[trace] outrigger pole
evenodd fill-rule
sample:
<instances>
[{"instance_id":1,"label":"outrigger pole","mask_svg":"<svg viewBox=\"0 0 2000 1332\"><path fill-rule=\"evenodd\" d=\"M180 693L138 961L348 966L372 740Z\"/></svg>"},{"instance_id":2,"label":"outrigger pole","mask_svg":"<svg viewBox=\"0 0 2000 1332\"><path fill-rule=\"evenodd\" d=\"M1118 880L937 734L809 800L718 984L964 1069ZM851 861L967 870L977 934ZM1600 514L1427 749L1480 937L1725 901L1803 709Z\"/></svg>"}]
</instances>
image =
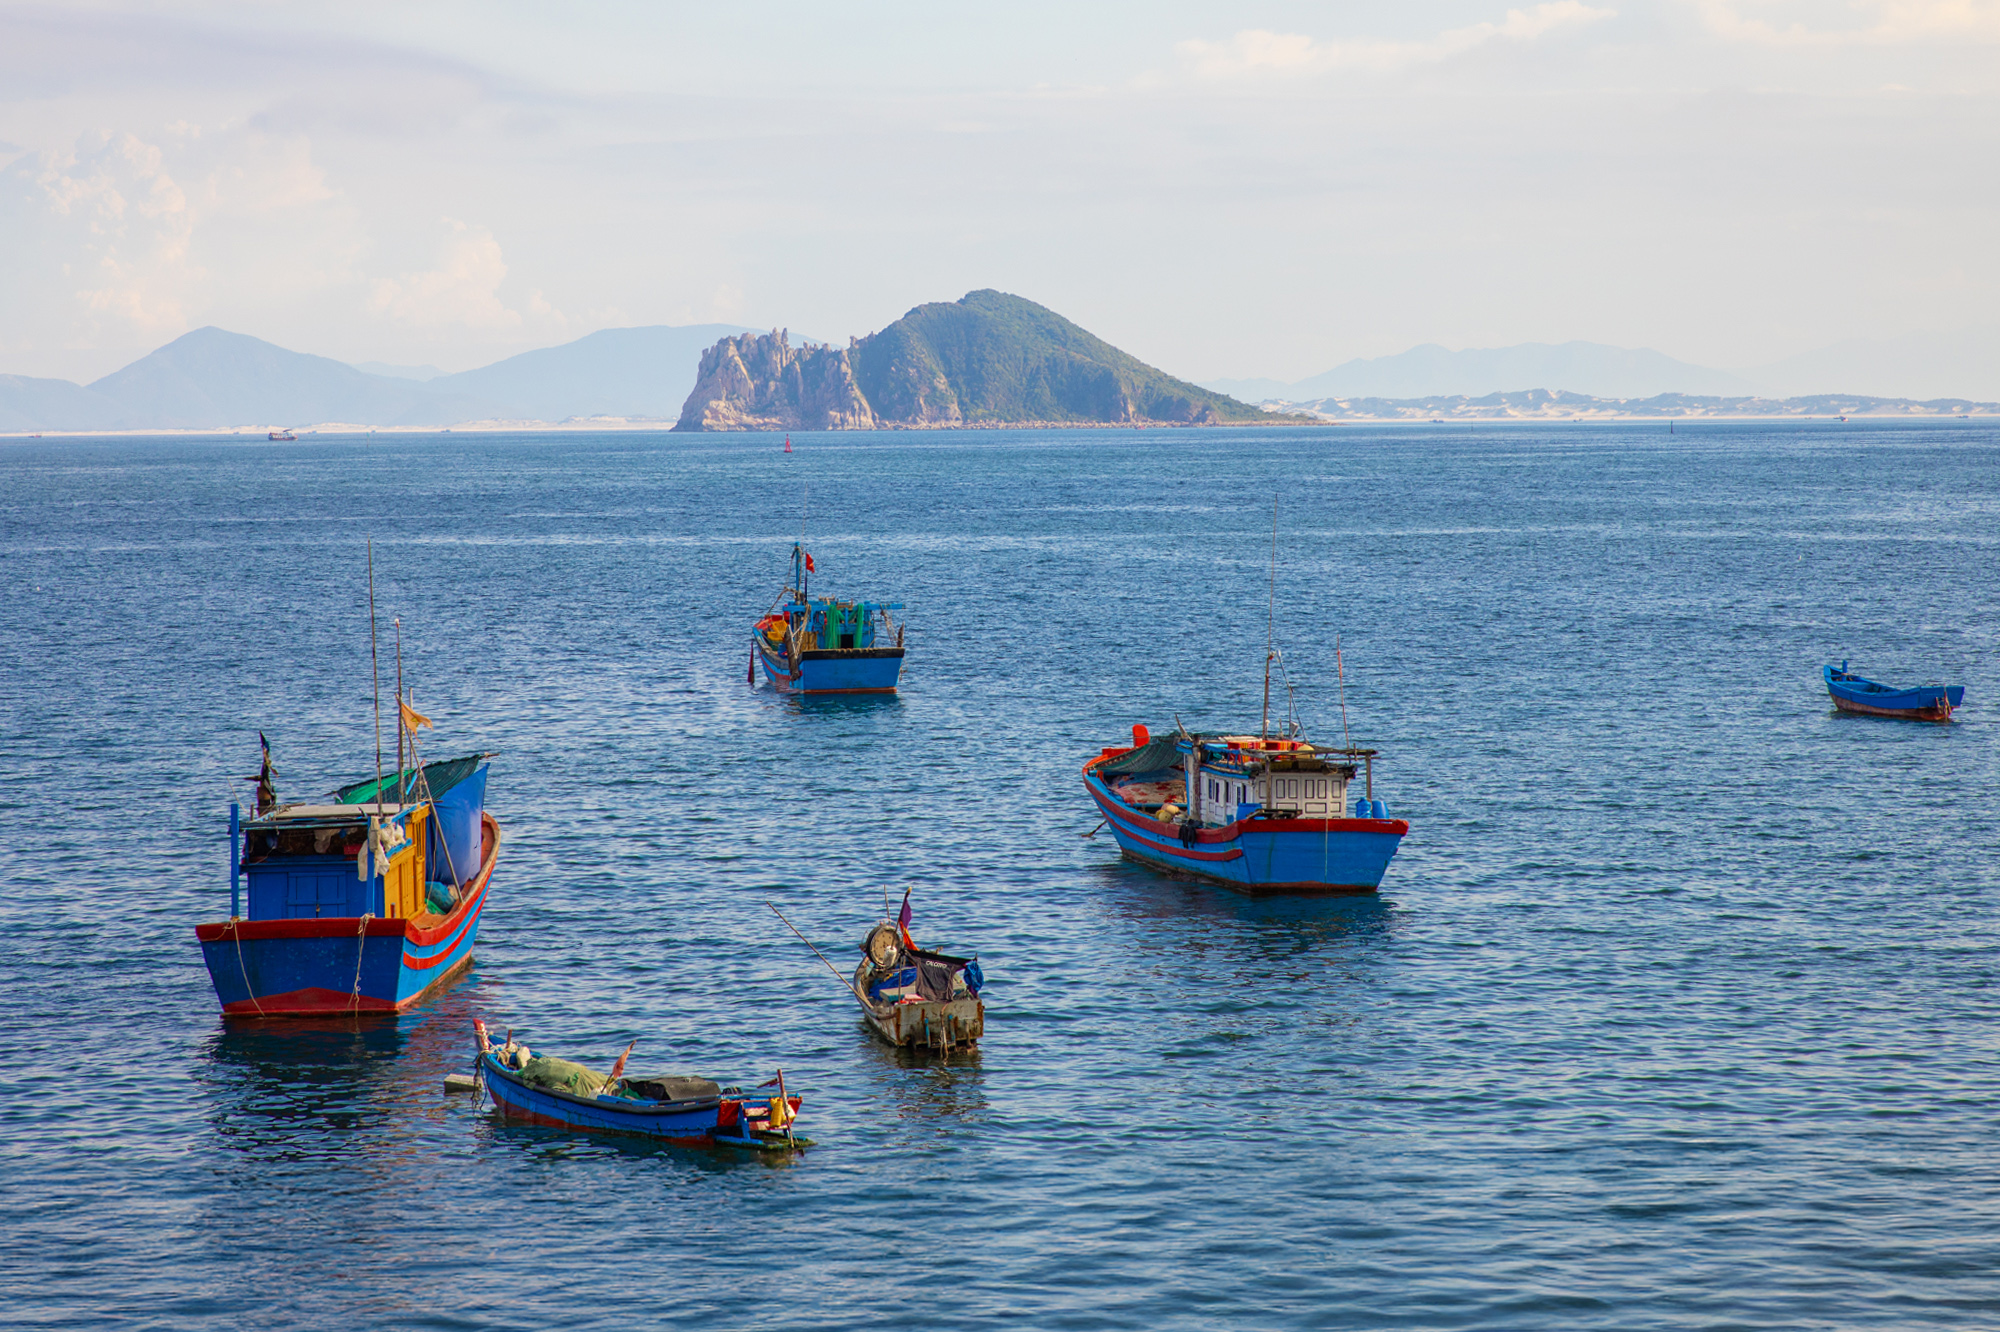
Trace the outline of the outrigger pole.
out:
<instances>
[{"instance_id":1,"label":"outrigger pole","mask_svg":"<svg viewBox=\"0 0 2000 1332\"><path fill-rule=\"evenodd\" d=\"M857 1000L863 1003L864 1008L868 1007L866 1001L847 978L842 977L840 973L816 946L794 926L774 904L767 901L767 905L781 921L811 949Z\"/></svg>"}]
</instances>

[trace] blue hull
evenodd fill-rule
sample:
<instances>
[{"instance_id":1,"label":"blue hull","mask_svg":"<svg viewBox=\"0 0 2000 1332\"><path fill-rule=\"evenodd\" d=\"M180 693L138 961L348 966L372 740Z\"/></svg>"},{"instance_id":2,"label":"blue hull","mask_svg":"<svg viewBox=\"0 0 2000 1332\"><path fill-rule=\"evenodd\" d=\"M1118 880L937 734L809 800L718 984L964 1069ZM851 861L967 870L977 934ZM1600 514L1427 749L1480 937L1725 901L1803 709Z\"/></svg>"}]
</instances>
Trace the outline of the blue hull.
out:
<instances>
[{"instance_id":1,"label":"blue hull","mask_svg":"<svg viewBox=\"0 0 2000 1332\"><path fill-rule=\"evenodd\" d=\"M472 963L480 919L497 854L497 826L493 849L456 909L438 924L425 930L410 920L395 918L236 920L198 925L195 932L223 1012L233 1016L335 1016L348 1013L404 1012L437 991Z\"/></svg>"},{"instance_id":2,"label":"blue hull","mask_svg":"<svg viewBox=\"0 0 2000 1332\"><path fill-rule=\"evenodd\" d=\"M893 693L898 685L904 650L899 648L806 651L794 672L785 655L773 652L761 636L753 636L753 645L769 684L780 691L804 694Z\"/></svg>"},{"instance_id":3,"label":"blue hull","mask_svg":"<svg viewBox=\"0 0 2000 1332\"><path fill-rule=\"evenodd\" d=\"M481 1072L495 1105L505 1117L548 1127L628 1134L682 1145L706 1145L713 1142L722 1115L720 1099L714 1098L664 1107L617 1098L584 1098L556 1093L524 1083L489 1054L480 1055Z\"/></svg>"},{"instance_id":4,"label":"blue hull","mask_svg":"<svg viewBox=\"0 0 2000 1332\"><path fill-rule=\"evenodd\" d=\"M1203 831L1191 846L1180 842L1179 832L1118 799L1095 773L1085 770L1085 784L1126 856L1160 869L1210 879L1251 895L1364 893L1376 891L1409 825L1401 819L1345 819L1244 820Z\"/></svg>"},{"instance_id":5,"label":"blue hull","mask_svg":"<svg viewBox=\"0 0 2000 1332\"><path fill-rule=\"evenodd\" d=\"M1951 712L1963 704L1964 686L1929 685L1901 690L1826 665L1823 669L1823 679L1835 707L1843 711L1889 717L1938 721L1949 720Z\"/></svg>"}]
</instances>

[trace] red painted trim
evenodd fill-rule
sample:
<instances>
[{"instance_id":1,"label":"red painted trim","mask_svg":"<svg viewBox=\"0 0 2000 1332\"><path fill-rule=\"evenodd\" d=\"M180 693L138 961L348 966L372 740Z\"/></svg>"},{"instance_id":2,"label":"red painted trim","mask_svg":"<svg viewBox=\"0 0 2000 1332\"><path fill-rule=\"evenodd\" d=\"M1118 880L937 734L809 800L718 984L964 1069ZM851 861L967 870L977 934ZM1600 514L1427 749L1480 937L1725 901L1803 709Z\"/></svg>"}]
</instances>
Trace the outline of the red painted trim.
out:
<instances>
[{"instance_id":1,"label":"red painted trim","mask_svg":"<svg viewBox=\"0 0 2000 1332\"><path fill-rule=\"evenodd\" d=\"M420 958L411 956L409 949L411 945L406 940L401 962L402 968L414 972L420 972L429 970L443 964L454 955L458 945L458 941L464 937L465 930L462 929L459 936L430 956ZM465 928L469 929L477 916L476 911L474 916L466 918Z\"/></svg>"},{"instance_id":2,"label":"red painted trim","mask_svg":"<svg viewBox=\"0 0 2000 1332\"><path fill-rule=\"evenodd\" d=\"M313 919L290 919L255 921L241 920L199 924L195 928L198 939L204 943L222 941L234 937L244 940L313 938L320 937L356 938L364 933L368 937L404 937L405 919L389 917L370 919L363 925L359 917Z\"/></svg>"},{"instance_id":3,"label":"red painted trim","mask_svg":"<svg viewBox=\"0 0 2000 1332\"><path fill-rule=\"evenodd\" d=\"M440 925L428 929L408 928L405 937L409 943L421 947L436 943L453 935L480 905L496 863L500 836L499 827L491 815L482 811L482 867L473 882L472 888Z\"/></svg>"},{"instance_id":4,"label":"red painted trim","mask_svg":"<svg viewBox=\"0 0 2000 1332\"><path fill-rule=\"evenodd\" d=\"M1222 851L1201 851L1179 844L1177 836L1172 843L1152 840L1165 835L1144 827L1140 822L1145 816L1136 814L1092 787L1091 793L1107 817L1116 821L1121 829L1150 846L1178 857L1198 861L1223 861L1241 858L1244 853L1241 847L1231 847ZM1228 839L1215 837L1209 830L1198 833L1198 840L1211 842ZM1156 820L1148 820L1158 827L1165 827Z\"/></svg>"},{"instance_id":5,"label":"red painted trim","mask_svg":"<svg viewBox=\"0 0 2000 1332\"><path fill-rule=\"evenodd\" d=\"M223 1013L230 1015L255 1016L323 1016L354 1012L396 1012L395 1004L363 994L358 1001L353 994L320 987L308 988L224 1004Z\"/></svg>"},{"instance_id":6,"label":"red painted trim","mask_svg":"<svg viewBox=\"0 0 2000 1332\"><path fill-rule=\"evenodd\" d=\"M1893 709L1876 707L1852 701L1833 694L1833 701L1837 709L1857 714L1881 716L1890 718L1945 722L1950 722L1952 709L1946 702L1942 701L1913 709Z\"/></svg>"}]
</instances>

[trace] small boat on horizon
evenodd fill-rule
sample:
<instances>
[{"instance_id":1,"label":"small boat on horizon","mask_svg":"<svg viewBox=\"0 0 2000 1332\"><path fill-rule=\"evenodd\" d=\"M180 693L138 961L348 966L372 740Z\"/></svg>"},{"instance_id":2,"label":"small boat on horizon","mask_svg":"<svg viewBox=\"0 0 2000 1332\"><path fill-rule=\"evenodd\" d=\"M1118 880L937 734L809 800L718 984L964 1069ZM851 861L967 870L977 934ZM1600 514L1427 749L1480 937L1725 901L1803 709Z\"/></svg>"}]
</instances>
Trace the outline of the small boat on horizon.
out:
<instances>
[{"instance_id":1,"label":"small boat on horizon","mask_svg":"<svg viewBox=\"0 0 2000 1332\"><path fill-rule=\"evenodd\" d=\"M1937 722L1949 722L1955 709L1963 704L1964 686L1934 683L1908 688L1887 685L1850 673L1847 660L1837 668L1829 664L1822 668L1823 680L1836 709L1848 713Z\"/></svg>"},{"instance_id":2,"label":"small boat on horizon","mask_svg":"<svg viewBox=\"0 0 2000 1332\"><path fill-rule=\"evenodd\" d=\"M756 664L761 658L768 683L780 692L806 694L895 693L904 656L904 627L890 615L903 609L901 604L811 597L810 579L817 566L802 544L794 544L792 581L753 629L748 683L756 684Z\"/></svg>"},{"instance_id":3,"label":"small boat on horizon","mask_svg":"<svg viewBox=\"0 0 2000 1332\"><path fill-rule=\"evenodd\" d=\"M270 441L295 442L297 438L296 434L290 430L270 430L267 437Z\"/></svg>"}]
</instances>

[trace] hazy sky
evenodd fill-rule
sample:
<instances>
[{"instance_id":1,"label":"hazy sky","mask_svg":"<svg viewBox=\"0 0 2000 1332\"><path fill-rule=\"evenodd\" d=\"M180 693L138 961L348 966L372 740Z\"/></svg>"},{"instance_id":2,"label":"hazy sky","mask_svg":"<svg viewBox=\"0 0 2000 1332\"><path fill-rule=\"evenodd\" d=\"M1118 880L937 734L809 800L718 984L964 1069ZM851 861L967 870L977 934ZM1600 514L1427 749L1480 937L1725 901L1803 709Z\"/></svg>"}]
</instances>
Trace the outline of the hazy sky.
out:
<instances>
[{"instance_id":1,"label":"hazy sky","mask_svg":"<svg viewBox=\"0 0 2000 1332\"><path fill-rule=\"evenodd\" d=\"M1581 338L1637 346L1724 368L1757 364L1835 341L1990 323L2000 277L2000 0L1557 0L1553 3L1033 3L368 3L82 3L0 8L0 372L90 379L204 323L339 358L466 367L612 325L730 321L837 338L878 328L913 305L992 285L1039 301L1183 377L1306 375L1429 340L1456 347Z\"/></svg>"}]
</instances>

